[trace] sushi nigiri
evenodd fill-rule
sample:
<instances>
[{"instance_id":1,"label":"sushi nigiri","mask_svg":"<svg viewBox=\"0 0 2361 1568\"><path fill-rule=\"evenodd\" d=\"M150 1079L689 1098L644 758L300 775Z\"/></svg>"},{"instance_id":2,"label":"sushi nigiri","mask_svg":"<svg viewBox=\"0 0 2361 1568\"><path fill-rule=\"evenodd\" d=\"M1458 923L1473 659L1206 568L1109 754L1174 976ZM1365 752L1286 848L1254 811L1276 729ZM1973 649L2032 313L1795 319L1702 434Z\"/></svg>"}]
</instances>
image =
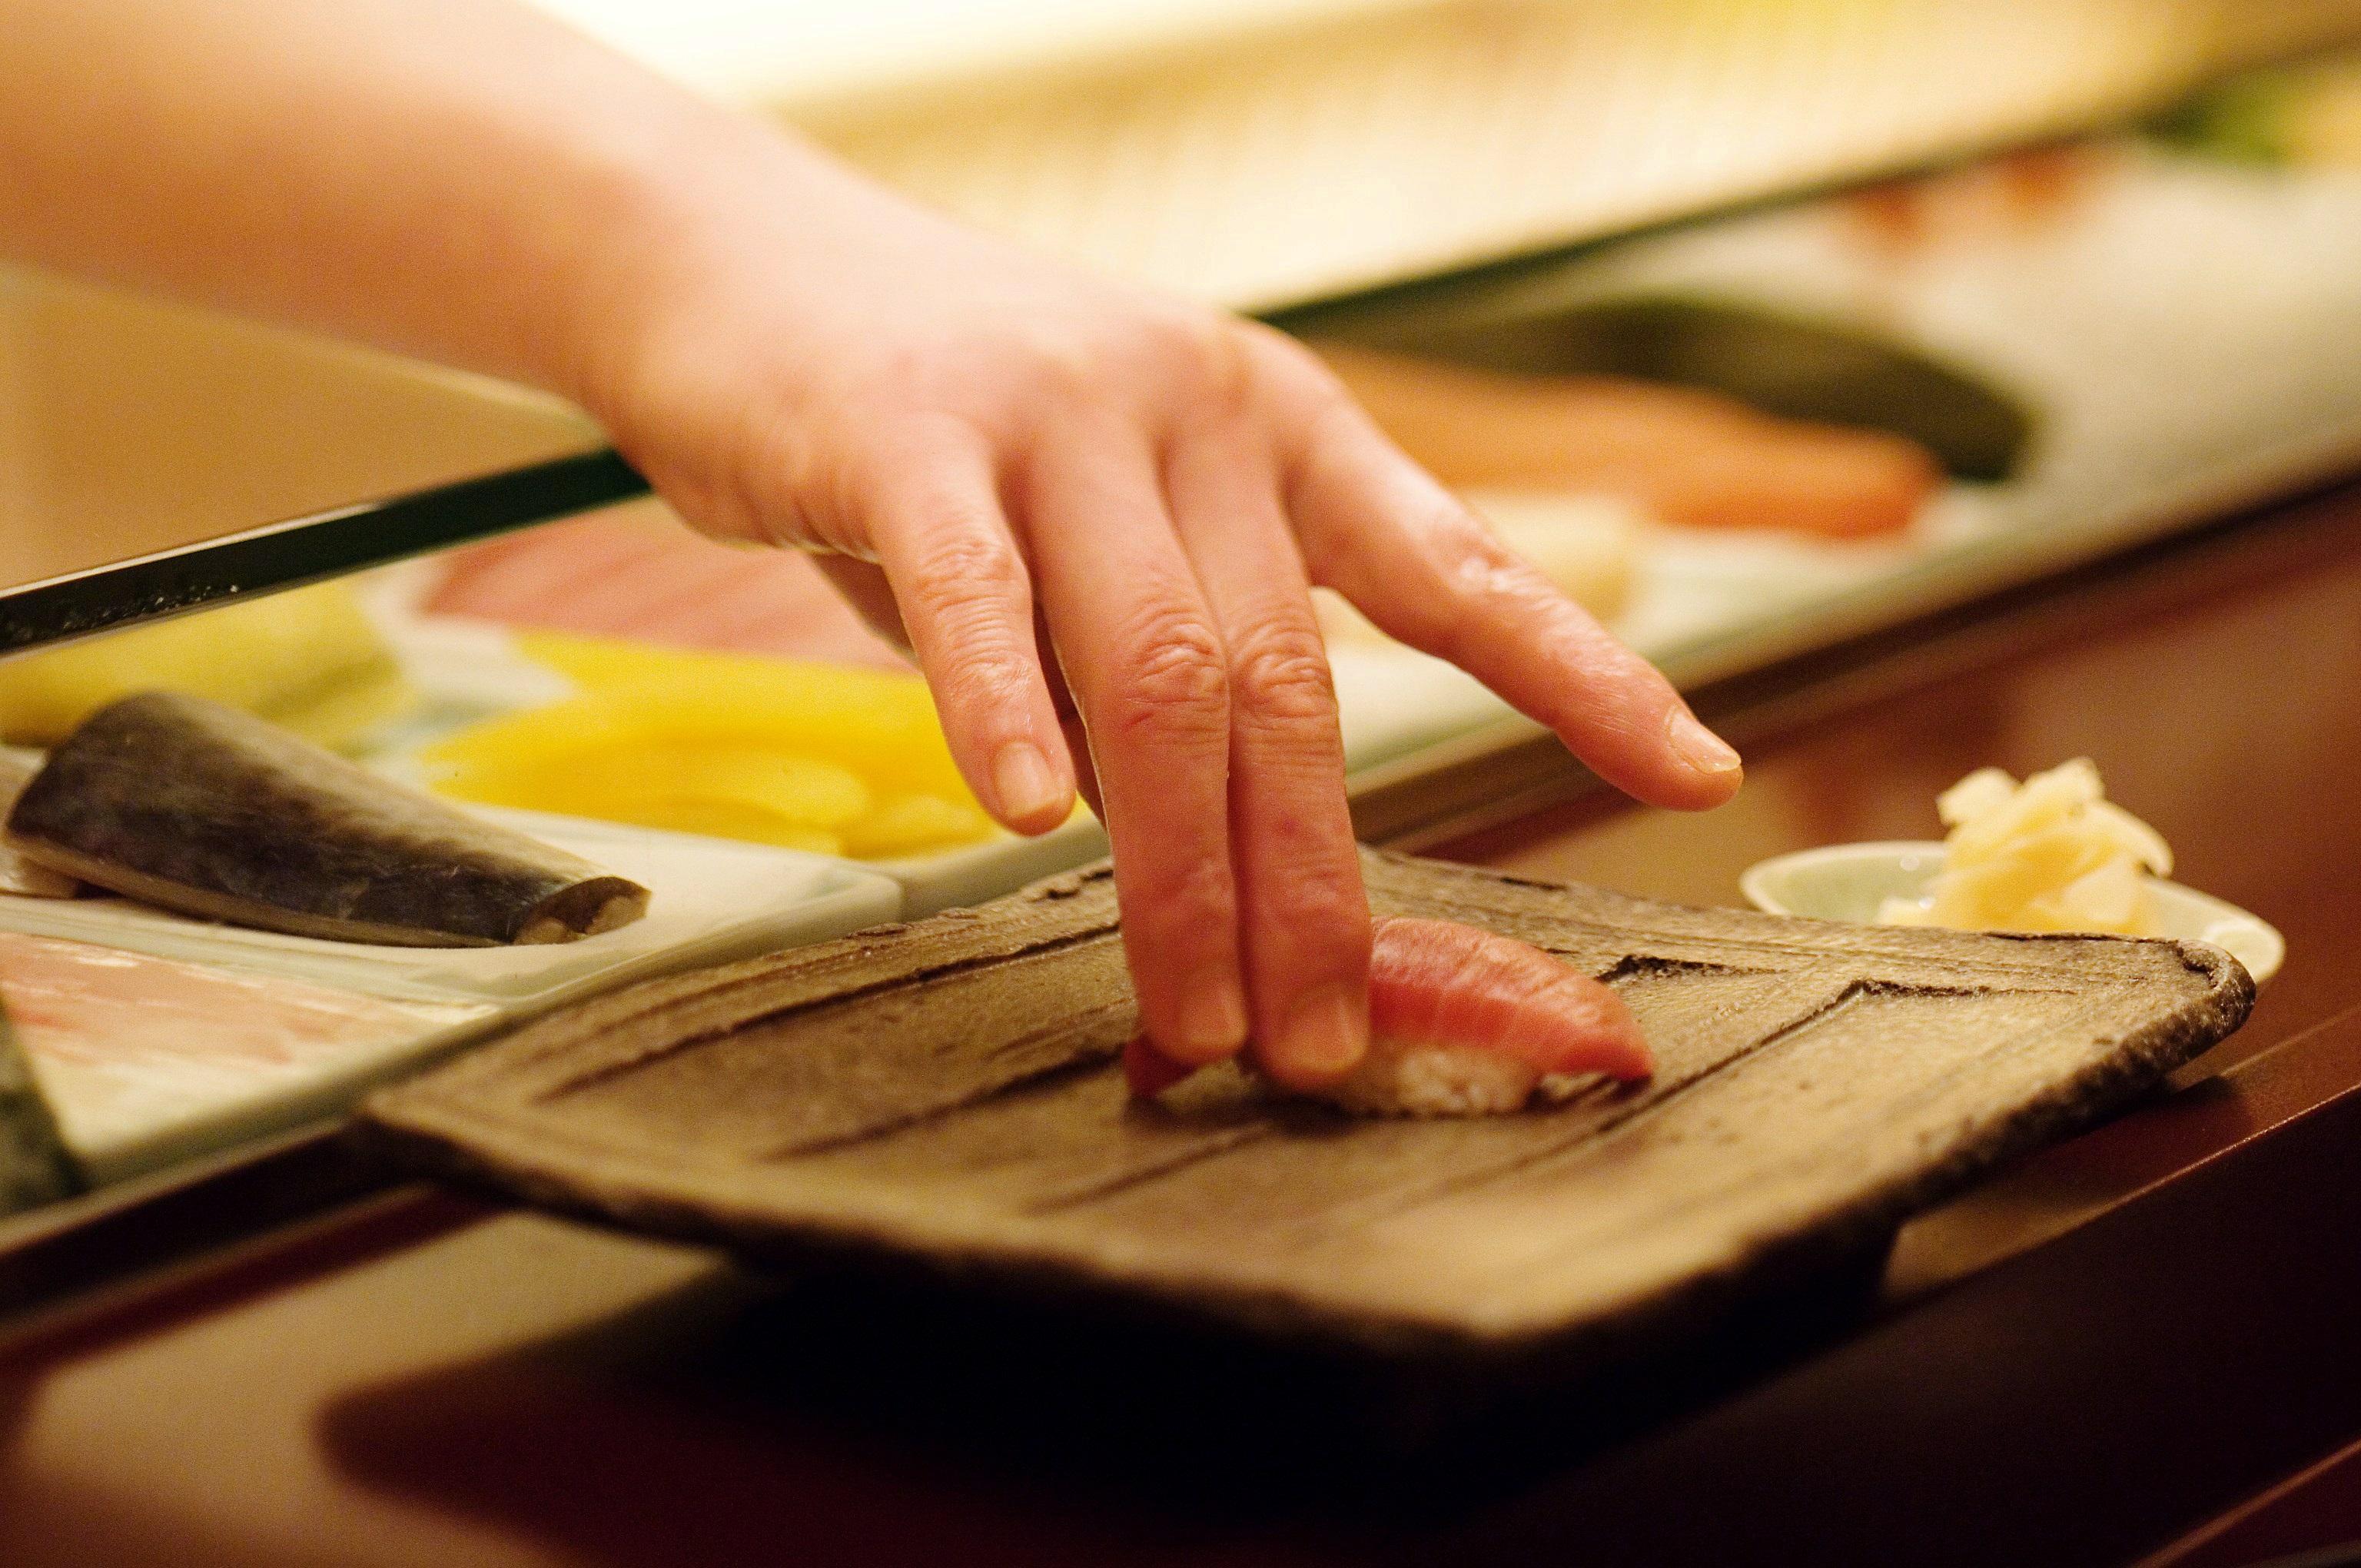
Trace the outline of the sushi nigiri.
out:
<instances>
[{"instance_id":1,"label":"sushi nigiri","mask_svg":"<svg viewBox=\"0 0 2361 1568\"><path fill-rule=\"evenodd\" d=\"M1341 1080L1306 1091L1362 1115L1456 1116L1500 1113L1521 1109L1545 1077L1592 1072L1622 1079L1645 1078L1653 1069L1652 1058L1635 1020L1613 989L1530 945L1467 926L1437 920L1387 916L1374 926L1369 992L1370 1047L1361 1063ZM1135 1095L1152 1097L1177 1083L1192 1070L1164 1057L1143 1038L1132 1042L1126 1054L1126 1078Z\"/></svg>"}]
</instances>

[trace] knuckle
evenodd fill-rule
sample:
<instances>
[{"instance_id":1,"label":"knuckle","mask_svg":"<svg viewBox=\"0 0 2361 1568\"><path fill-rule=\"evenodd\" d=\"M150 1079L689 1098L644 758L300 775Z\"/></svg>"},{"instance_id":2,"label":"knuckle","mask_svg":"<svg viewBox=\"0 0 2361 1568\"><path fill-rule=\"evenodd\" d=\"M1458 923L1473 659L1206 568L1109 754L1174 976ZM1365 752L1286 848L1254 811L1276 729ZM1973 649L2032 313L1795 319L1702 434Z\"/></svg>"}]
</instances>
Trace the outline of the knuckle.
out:
<instances>
[{"instance_id":1,"label":"knuckle","mask_svg":"<svg viewBox=\"0 0 2361 1568\"><path fill-rule=\"evenodd\" d=\"M1438 488L1434 494L1405 497L1400 508L1400 526L1422 555L1438 571L1459 572L1471 567L1487 570L1520 563L1488 522L1466 505Z\"/></svg>"},{"instance_id":2,"label":"knuckle","mask_svg":"<svg viewBox=\"0 0 2361 1568\"><path fill-rule=\"evenodd\" d=\"M905 621L919 634L942 699L939 706L947 722L956 726L1003 711L1010 703L1022 700L1035 678L1027 646L1030 638L1029 587L1021 561L1006 540L989 531L959 529L928 543L895 587Z\"/></svg>"},{"instance_id":3,"label":"knuckle","mask_svg":"<svg viewBox=\"0 0 2361 1568\"><path fill-rule=\"evenodd\" d=\"M1301 401L1306 407L1351 406L1351 399L1342 381L1313 351L1296 338L1261 323L1246 322L1239 325L1240 349L1263 384L1281 396Z\"/></svg>"},{"instance_id":4,"label":"knuckle","mask_svg":"<svg viewBox=\"0 0 2361 1568\"><path fill-rule=\"evenodd\" d=\"M1152 369L1211 408L1226 411L1243 408L1248 401L1254 378L1245 336L1235 323L1212 312L1184 310L1156 313L1145 319L1140 327L1143 352Z\"/></svg>"},{"instance_id":5,"label":"knuckle","mask_svg":"<svg viewBox=\"0 0 2361 1568\"><path fill-rule=\"evenodd\" d=\"M987 657L959 660L940 679L931 684L938 689L939 706L948 733L985 740L996 737L1017 739L1023 719L1022 705L1028 695L1029 676L1013 655L996 652Z\"/></svg>"},{"instance_id":6,"label":"knuckle","mask_svg":"<svg viewBox=\"0 0 2361 1568\"><path fill-rule=\"evenodd\" d=\"M917 606L932 614L967 618L1000 617L1008 613L1026 587L1025 570L1012 544L993 530L972 525L948 525L914 554L905 590Z\"/></svg>"},{"instance_id":7,"label":"knuckle","mask_svg":"<svg viewBox=\"0 0 2361 1568\"><path fill-rule=\"evenodd\" d=\"M1184 933L1227 932L1236 923L1235 884L1229 864L1221 857L1198 857L1176 872L1160 902L1165 917L1170 927Z\"/></svg>"},{"instance_id":8,"label":"knuckle","mask_svg":"<svg viewBox=\"0 0 2361 1568\"><path fill-rule=\"evenodd\" d=\"M1184 861L1167 861L1158 865L1152 884L1136 859L1126 870L1126 845L1119 832L1115 851L1118 870L1117 889L1125 940L1169 964L1174 956L1224 947L1233 940L1238 924L1237 887L1226 857L1219 854L1191 856Z\"/></svg>"},{"instance_id":9,"label":"knuckle","mask_svg":"<svg viewBox=\"0 0 2361 1568\"><path fill-rule=\"evenodd\" d=\"M1267 626L1240 640L1232 652L1231 691L1242 718L1261 722L1291 723L1328 718L1335 712L1333 677L1317 629L1311 621L1292 620Z\"/></svg>"},{"instance_id":10,"label":"knuckle","mask_svg":"<svg viewBox=\"0 0 2361 1568\"><path fill-rule=\"evenodd\" d=\"M1147 348L1180 367L1215 364L1226 354L1230 334L1224 319L1211 313L1190 308L1175 307L1153 310L1138 317L1136 328Z\"/></svg>"},{"instance_id":11,"label":"knuckle","mask_svg":"<svg viewBox=\"0 0 2361 1568\"><path fill-rule=\"evenodd\" d=\"M1409 543L1416 578L1416 592L1409 597L1432 635L1448 641L1467 630L1472 620L1532 609L1531 589L1541 579L1503 544L1488 525L1464 507L1452 503L1420 508L1405 515L1401 526Z\"/></svg>"},{"instance_id":12,"label":"knuckle","mask_svg":"<svg viewBox=\"0 0 2361 1568\"><path fill-rule=\"evenodd\" d=\"M1089 410L1104 401L1108 378L1106 356L1102 350L1062 339L1038 338L1028 345L1028 353L1021 377L1030 401L1041 409L1062 417Z\"/></svg>"},{"instance_id":13,"label":"knuckle","mask_svg":"<svg viewBox=\"0 0 2361 1568\"><path fill-rule=\"evenodd\" d=\"M954 684L971 692L978 685L997 687L1016 678L1022 642L1030 639L1029 591L1020 565L1008 546L987 536L967 538L930 547L895 587L905 623L922 637L929 652L945 665Z\"/></svg>"},{"instance_id":14,"label":"knuckle","mask_svg":"<svg viewBox=\"0 0 2361 1568\"><path fill-rule=\"evenodd\" d=\"M1270 379L1279 403L1279 416L1293 430L1306 465L1366 472L1371 447L1384 448L1392 445L1352 392L1324 364L1305 351L1301 365L1285 366Z\"/></svg>"},{"instance_id":15,"label":"knuckle","mask_svg":"<svg viewBox=\"0 0 2361 1568\"><path fill-rule=\"evenodd\" d=\"M834 515L825 486L814 482L814 462L806 444L790 436L774 410L767 416L751 414L717 444L688 462L664 461L655 475L666 500L701 530L719 537L805 549L829 549Z\"/></svg>"},{"instance_id":16,"label":"knuckle","mask_svg":"<svg viewBox=\"0 0 2361 1568\"><path fill-rule=\"evenodd\" d=\"M1228 718L1227 673L1222 645L1203 619L1191 609L1168 603L1146 612L1118 645L1123 666L1114 685L1110 718L1116 733L1180 739L1225 735Z\"/></svg>"}]
</instances>

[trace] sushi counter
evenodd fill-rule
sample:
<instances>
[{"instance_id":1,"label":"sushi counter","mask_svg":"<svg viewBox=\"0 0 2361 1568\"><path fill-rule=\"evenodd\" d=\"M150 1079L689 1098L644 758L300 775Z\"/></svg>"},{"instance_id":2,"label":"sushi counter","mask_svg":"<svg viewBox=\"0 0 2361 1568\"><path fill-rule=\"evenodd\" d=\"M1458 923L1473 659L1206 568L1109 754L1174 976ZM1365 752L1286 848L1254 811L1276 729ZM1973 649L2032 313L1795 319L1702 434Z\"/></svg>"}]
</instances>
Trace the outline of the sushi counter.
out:
<instances>
[{"instance_id":1,"label":"sushi counter","mask_svg":"<svg viewBox=\"0 0 2361 1568\"><path fill-rule=\"evenodd\" d=\"M1531 878L1578 879L1706 905L1735 903L1738 872L1764 855L1818 843L1921 835L1929 795L1979 764L2028 772L2070 749L2105 757L2112 786L2173 839L2183 876L2279 923L2290 955L2243 1030L2118 1118L1916 1218L1886 1245L1792 1278L1734 1321L1603 1380L1484 1389L1055 1303L1015 1305L862 1273L767 1273L708 1252L515 1212L425 1185L361 1185L324 1211L175 1257L170 1223L150 1219L159 1262L9 1321L0 1350L0 1557L13 1564L1118 1562L1722 1562L1939 1563L2246 1563L2361 1534L2361 1368L2349 1345L2361 1273L2361 973L2345 959L2361 842L2348 804L2361 741L2361 495L2332 489L2087 572L1700 693L1751 755L1748 792L1724 813L1686 821L1590 794L1469 833L1430 821L1424 850ZM261 1176L213 1200L269 1207Z\"/></svg>"},{"instance_id":2,"label":"sushi counter","mask_svg":"<svg viewBox=\"0 0 2361 1568\"><path fill-rule=\"evenodd\" d=\"M1305 339L1395 438L1554 584L1665 671L1748 761L1738 799L1699 817L1635 806L1477 683L1318 595L1384 960L1430 977L1379 998L1385 1062L1318 1102L1229 1064L1192 1075L1134 1035L1097 821L1019 838L987 817L953 761L925 685L805 558L693 537L576 412L527 393L36 275L0 271L0 534L22 549L0 601L0 1564L537 1564L1066 1563L2040 1563L2233 1568L2361 1539L2361 978L2355 777L2361 775L2361 49L2218 80L2164 113L1999 125L1964 162L1790 170L1784 197L1552 244L1222 294ZM1451 1036L1447 972L1483 970L1547 1047ZM922 189L956 172L856 115L828 134Z\"/></svg>"}]
</instances>

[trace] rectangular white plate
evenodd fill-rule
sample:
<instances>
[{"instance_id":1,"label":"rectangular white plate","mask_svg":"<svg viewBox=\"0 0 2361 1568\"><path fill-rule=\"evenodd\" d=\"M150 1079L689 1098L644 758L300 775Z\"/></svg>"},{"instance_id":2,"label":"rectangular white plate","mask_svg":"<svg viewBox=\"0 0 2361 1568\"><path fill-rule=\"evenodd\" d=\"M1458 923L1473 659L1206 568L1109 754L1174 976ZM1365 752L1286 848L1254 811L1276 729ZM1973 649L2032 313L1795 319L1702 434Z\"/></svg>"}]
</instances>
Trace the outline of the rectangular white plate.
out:
<instances>
[{"instance_id":1,"label":"rectangular white plate","mask_svg":"<svg viewBox=\"0 0 2361 1568\"><path fill-rule=\"evenodd\" d=\"M897 917L904 899L894 880L826 858L765 847L530 813L487 810L482 813L650 886L650 915L633 926L574 943L493 948L417 948L341 943L216 925L115 898L51 900L0 895L0 928L201 964L226 973L291 980L398 1002L415 1026L269 1058L180 1058L128 1044L120 1057L45 1058L32 1039L28 1049L70 1146L93 1181L107 1181L337 1110L368 1087L564 1001L655 974L825 939Z\"/></svg>"}]
</instances>

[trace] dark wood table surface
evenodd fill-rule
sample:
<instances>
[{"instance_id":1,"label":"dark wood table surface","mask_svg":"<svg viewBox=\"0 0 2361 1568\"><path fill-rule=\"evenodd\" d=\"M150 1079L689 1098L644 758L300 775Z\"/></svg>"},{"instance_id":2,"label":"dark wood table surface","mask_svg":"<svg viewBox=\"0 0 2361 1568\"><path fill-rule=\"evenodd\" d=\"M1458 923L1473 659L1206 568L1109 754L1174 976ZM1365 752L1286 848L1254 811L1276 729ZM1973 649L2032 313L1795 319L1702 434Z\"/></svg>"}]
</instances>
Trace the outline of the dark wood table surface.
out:
<instances>
[{"instance_id":1,"label":"dark wood table surface","mask_svg":"<svg viewBox=\"0 0 2361 1568\"><path fill-rule=\"evenodd\" d=\"M2180 851L2182 877L2277 921L2291 953L2245 1030L2147 1102L1913 1223L1885 1255L1762 1304L1731 1331L1660 1356L1609 1387L1464 1393L1417 1377L871 1282L757 1277L705 1252L623 1238L421 1188L395 1187L0 1326L0 1563L48 1564L1326 1563L1353 1562L2244 1564L2361 1534L2361 492L2282 507L2044 588L1703 696L1749 748L1751 781L1738 804L1701 820L1627 808L1593 793L1477 833L1424 832L1434 852L1699 903L1735 902L1737 872L1766 853L1841 839L1931 836L1933 794L1976 764L2029 770L2083 753Z\"/></svg>"}]
</instances>

